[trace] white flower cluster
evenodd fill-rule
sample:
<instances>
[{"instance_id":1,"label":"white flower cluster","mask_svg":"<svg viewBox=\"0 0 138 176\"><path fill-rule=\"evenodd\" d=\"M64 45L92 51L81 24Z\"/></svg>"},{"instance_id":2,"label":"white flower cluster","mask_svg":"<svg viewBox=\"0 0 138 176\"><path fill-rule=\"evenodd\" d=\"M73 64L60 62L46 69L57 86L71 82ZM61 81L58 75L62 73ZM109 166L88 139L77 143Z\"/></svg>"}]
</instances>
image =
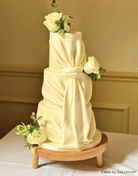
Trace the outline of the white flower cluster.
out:
<instances>
[{"instance_id":1,"label":"white flower cluster","mask_svg":"<svg viewBox=\"0 0 138 176\"><path fill-rule=\"evenodd\" d=\"M47 135L44 131L43 132L40 128L38 133L38 131L36 131L36 128L31 135L31 133L29 133L27 137L27 141L31 144L39 144L46 141L47 139Z\"/></svg>"},{"instance_id":2,"label":"white flower cluster","mask_svg":"<svg viewBox=\"0 0 138 176\"><path fill-rule=\"evenodd\" d=\"M99 76L96 78L100 78L99 71L100 67L99 63L98 62L95 58L93 55L92 57L88 57L88 62L87 60L84 66L84 71L88 74L95 73L93 74L98 74Z\"/></svg>"},{"instance_id":3,"label":"white flower cluster","mask_svg":"<svg viewBox=\"0 0 138 176\"><path fill-rule=\"evenodd\" d=\"M58 26L56 26L58 25L54 22L61 19L62 17L62 13L54 12L50 14L46 16L45 15L45 19L46 19L43 23L48 29L50 32L57 32L60 27Z\"/></svg>"},{"instance_id":4,"label":"white flower cluster","mask_svg":"<svg viewBox=\"0 0 138 176\"><path fill-rule=\"evenodd\" d=\"M41 143L45 142L47 139L48 138L46 133L40 129L40 127L38 121L38 120L43 117L41 116L37 118L35 115L35 111L34 113L33 111L30 117L32 120L33 118L33 125L29 124L31 125L26 125L22 122L21 121L22 125L18 125L17 128L18 132L17 130L16 134L21 135L23 135L25 138L26 143L26 147L29 146L33 146L31 147L37 146Z\"/></svg>"}]
</instances>

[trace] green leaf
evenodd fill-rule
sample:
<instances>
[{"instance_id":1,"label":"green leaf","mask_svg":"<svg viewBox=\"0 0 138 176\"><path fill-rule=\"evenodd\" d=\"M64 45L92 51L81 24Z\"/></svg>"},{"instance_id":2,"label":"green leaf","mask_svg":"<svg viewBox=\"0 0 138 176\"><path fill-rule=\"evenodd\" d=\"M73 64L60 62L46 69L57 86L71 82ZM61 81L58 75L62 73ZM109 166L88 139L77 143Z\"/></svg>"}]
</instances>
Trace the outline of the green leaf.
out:
<instances>
[{"instance_id":1,"label":"green leaf","mask_svg":"<svg viewBox=\"0 0 138 176\"><path fill-rule=\"evenodd\" d=\"M26 131L19 131L17 132L16 133L16 134L21 135L26 135L30 132Z\"/></svg>"},{"instance_id":2,"label":"green leaf","mask_svg":"<svg viewBox=\"0 0 138 176\"><path fill-rule=\"evenodd\" d=\"M30 133L32 134L35 128L33 127L30 128Z\"/></svg>"},{"instance_id":3,"label":"green leaf","mask_svg":"<svg viewBox=\"0 0 138 176\"><path fill-rule=\"evenodd\" d=\"M86 73L88 76L93 77L93 73L89 74Z\"/></svg>"},{"instance_id":4,"label":"green leaf","mask_svg":"<svg viewBox=\"0 0 138 176\"><path fill-rule=\"evenodd\" d=\"M93 79L95 82L97 80L97 76L98 75L94 74Z\"/></svg>"},{"instance_id":5,"label":"green leaf","mask_svg":"<svg viewBox=\"0 0 138 176\"><path fill-rule=\"evenodd\" d=\"M52 0L51 6L54 7L55 7L56 0Z\"/></svg>"},{"instance_id":6,"label":"green leaf","mask_svg":"<svg viewBox=\"0 0 138 176\"><path fill-rule=\"evenodd\" d=\"M97 74L97 79L100 79L101 76L99 75L101 74Z\"/></svg>"},{"instance_id":7,"label":"green leaf","mask_svg":"<svg viewBox=\"0 0 138 176\"><path fill-rule=\"evenodd\" d=\"M56 20L55 23L55 24L61 28L62 22L60 20Z\"/></svg>"},{"instance_id":8,"label":"green leaf","mask_svg":"<svg viewBox=\"0 0 138 176\"><path fill-rule=\"evenodd\" d=\"M68 26L71 27L71 23L68 23Z\"/></svg>"},{"instance_id":9,"label":"green leaf","mask_svg":"<svg viewBox=\"0 0 138 176\"><path fill-rule=\"evenodd\" d=\"M39 145L37 144L31 144L32 147L37 147Z\"/></svg>"},{"instance_id":10,"label":"green leaf","mask_svg":"<svg viewBox=\"0 0 138 176\"><path fill-rule=\"evenodd\" d=\"M51 5L52 7L56 7L55 6L52 2Z\"/></svg>"},{"instance_id":11,"label":"green leaf","mask_svg":"<svg viewBox=\"0 0 138 176\"><path fill-rule=\"evenodd\" d=\"M52 0L51 6L55 8L59 5L56 5L56 0Z\"/></svg>"},{"instance_id":12,"label":"green leaf","mask_svg":"<svg viewBox=\"0 0 138 176\"><path fill-rule=\"evenodd\" d=\"M59 36L60 35L64 34L64 30L63 29L59 29L58 32Z\"/></svg>"},{"instance_id":13,"label":"green leaf","mask_svg":"<svg viewBox=\"0 0 138 176\"><path fill-rule=\"evenodd\" d=\"M65 32L69 31L69 26L66 24L64 24L64 31L67 31Z\"/></svg>"},{"instance_id":14,"label":"green leaf","mask_svg":"<svg viewBox=\"0 0 138 176\"><path fill-rule=\"evenodd\" d=\"M29 133L29 132L26 125L22 122L21 122L23 125L23 129L20 131L22 135L25 135Z\"/></svg>"},{"instance_id":15,"label":"green leaf","mask_svg":"<svg viewBox=\"0 0 138 176\"><path fill-rule=\"evenodd\" d=\"M75 19L73 18L75 17L70 16L67 17Z\"/></svg>"},{"instance_id":16,"label":"green leaf","mask_svg":"<svg viewBox=\"0 0 138 176\"><path fill-rule=\"evenodd\" d=\"M53 2L55 5L56 1L57 0L52 0L52 4Z\"/></svg>"},{"instance_id":17,"label":"green leaf","mask_svg":"<svg viewBox=\"0 0 138 176\"><path fill-rule=\"evenodd\" d=\"M92 79L95 80L95 75L93 75Z\"/></svg>"},{"instance_id":18,"label":"green leaf","mask_svg":"<svg viewBox=\"0 0 138 176\"><path fill-rule=\"evenodd\" d=\"M24 129L23 125L18 125L17 128L19 131L25 130Z\"/></svg>"},{"instance_id":19,"label":"green leaf","mask_svg":"<svg viewBox=\"0 0 138 176\"><path fill-rule=\"evenodd\" d=\"M91 78L92 78L93 81L95 79L95 75L93 74Z\"/></svg>"},{"instance_id":20,"label":"green leaf","mask_svg":"<svg viewBox=\"0 0 138 176\"><path fill-rule=\"evenodd\" d=\"M33 125L34 125L38 124L37 119L35 119L33 123Z\"/></svg>"},{"instance_id":21,"label":"green leaf","mask_svg":"<svg viewBox=\"0 0 138 176\"><path fill-rule=\"evenodd\" d=\"M66 14L65 16L63 16L62 20L64 24L68 24L69 22L69 18Z\"/></svg>"},{"instance_id":22,"label":"green leaf","mask_svg":"<svg viewBox=\"0 0 138 176\"><path fill-rule=\"evenodd\" d=\"M35 114L35 112L32 112L33 117Z\"/></svg>"},{"instance_id":23,"label":"green leaf","mask_svg":"<svg viewBox=\"0 0 138 176\"><path fill-rule=\"evenodd\" d=\"M21 135L21 132L19 131L17 132L16 133L16 134Z\"/></svg>"},{"instance_id":24,"label":"green leaf","mask_svg":"<svg viewBox=\"0 0 138 176\"><path fill-rule=\"evenodd\" d=\"M39 131L39 125L37 123L35 126L36 131L40 132Z\"/></svg>"},{"instance_id":25,"label":"green leaf","mask_svg":"<svg viewBox=\"0 0 138 176\"><path fill-rule=\"evenodd\" d=\"M34 120L35 120L35 116L31 115L30 118Z\"/></svg>"},{"instance_id":26,"label":"green leaf","mask_svg":"<svg viewBox=\"0 0 138 176\"><path fill-rule=\"evenodd\" d=\"M21 122L24 128L26 128L26 125L22 122Z\"/></svg>"},{"instance_id":27,"label":"green leaf","mask_svg":"<svg viewBox=\"0 0 138 176\"><path fill-rule=\"evenodd\" d=\"M29 131L31 126L29 124L28 123L27 127Z\"/></svg>"},{"instance_id":28,"label":"green leaf","mask_svg":"<svg viewBox=\"0 0 138 176\"><path fill-rule=\"evenodd\" d=\"M59 5L56 5L52 3L51 2L51 6L54 8L55 8Z\"/></svg>"},{"instance_id":29,"label":"green leaf","mask_svg":"<svg viewBox=\"0 0 138 176\"><path fill-rule=\"evenodd\" d=\"M101 67L100 66L99 72L101 73L105 73L106 71L106 69L105 69Z\"/></svg>"},{"instance_id":30,"label":"green leaf","mask_svg":"<svg viewBox=\"0 0 138 176\"><path fill-rule=\"evenodd\" d=\"M91 77L92 80L94 76L94 73L92 73L87 75Z\"/></svg>"},{"instance_id":31,"label":"green leaf","mask_svg":"<svg viewBox=\"0 0 138 176\"><path fill-rule=\"evenodd\" d=\"M41 116L37 118L39 119L38 120L43 117Z\"/></svg>"}]
</instances>

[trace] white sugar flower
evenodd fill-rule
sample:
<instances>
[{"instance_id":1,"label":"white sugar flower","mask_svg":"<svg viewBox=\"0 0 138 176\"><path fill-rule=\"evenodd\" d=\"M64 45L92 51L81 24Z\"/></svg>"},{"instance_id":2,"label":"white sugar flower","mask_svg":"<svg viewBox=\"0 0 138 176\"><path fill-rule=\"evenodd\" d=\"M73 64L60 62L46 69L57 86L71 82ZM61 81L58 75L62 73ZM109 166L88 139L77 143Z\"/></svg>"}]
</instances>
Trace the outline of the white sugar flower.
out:
<instances>
[{"instance_id":1,"label":"white sugar flower","mask_svg":"<svg viewBox=\"0 0 138 176\"><path fill-rule=\"evenodd\" d=\"M48 29L50 32L57 32L59 28L59 25L58 27L56 23L55 25L55 21L60 20L62 17L62 13L54 12L50 14L49 13L46 17L45 15L45 19L46 19L43 23Z\"/></svg>"},{"instance_id":2,"label":"white sugar flower","mask_svg":"<svg viewBox=\"0 0 138 176\"><path fill-rule=\"evenodd\" d=\"M88 62L87 60L84 66L84 71L88 74L94 73L99 75L99 72L100 66L98 62L95 58L94 56L90 56L92 57L88 57Z\"/></svg>"},{"instance_id":3,"label":"white sugar flower","mask_svg":"<svg viewBox=\"0 0 138 176\"><path fill-rule=\"evenodd\" d=\"M47 137L46 133L40 129L39 128L39 133L37 130L36 132L36 128L31 135L31 133L29 133L27 137L27 141L31 144L39 144L46 141Z\"/></svg>"}]
</instances>

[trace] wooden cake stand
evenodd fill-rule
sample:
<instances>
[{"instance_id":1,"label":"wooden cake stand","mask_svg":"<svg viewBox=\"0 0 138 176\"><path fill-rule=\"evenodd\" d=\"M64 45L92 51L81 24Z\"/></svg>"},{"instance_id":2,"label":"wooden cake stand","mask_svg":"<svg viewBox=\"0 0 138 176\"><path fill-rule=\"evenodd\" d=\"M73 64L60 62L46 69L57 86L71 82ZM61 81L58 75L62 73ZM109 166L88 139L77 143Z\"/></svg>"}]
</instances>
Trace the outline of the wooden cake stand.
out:
<instances>
[{"instance_id":1,"label":"wooden cake stand","mask_svg":"<svg viewBox=\"0 0 138 176\"><path fill-rule=\"evenodd\" d=\"M107 145L108 139L105 133L102 133L102 139L100 143L96 146L86 150L78 151L57 151L49 150L39 147L28 147L29 151L33 154L32 167L34 169L38 168L38 163L39 157L40 157L52 160L61 161L77 161L84 160L96 157L97 167L101 168L102 166L103 168L103 164L102 153L107 149Z\"/></svg>"}]
</instances>

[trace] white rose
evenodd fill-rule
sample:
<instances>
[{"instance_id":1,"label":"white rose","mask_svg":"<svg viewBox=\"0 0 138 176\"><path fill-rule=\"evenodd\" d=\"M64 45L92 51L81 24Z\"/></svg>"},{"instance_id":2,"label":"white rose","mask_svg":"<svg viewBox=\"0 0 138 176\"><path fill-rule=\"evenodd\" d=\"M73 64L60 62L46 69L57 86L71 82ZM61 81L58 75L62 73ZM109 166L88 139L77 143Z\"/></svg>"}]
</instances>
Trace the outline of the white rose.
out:
<instances>
[{"instance_id":1,"label":"white rose","mask_svg":"<svg viewBox=\"0 0 138 176\"><path fill-rule=\"evenodd\" d=\"M31 133L29 133L27 137L27 141L31 144L39 144L46 141L47 137L46 133L40 129L39 128L39 133L37 130L36 132L36 128L31 135Z\"/></svg>"},{"instance_id":2,"label":"white rose","mask_svg":"<svg viewBox=\"0 0 138 176\"><path fill-rule=\"evenodd\" d=\"M99 72L100 66L98 62L94 57L95 56L89 57L88 58L88 62L87 60L84 66L84 70L87 74L96 73L94 74L99 74Z\"/></svg>"},{"instance_id":3,"label":"white rose","mask_svg":"<svg viewBox=\"0 0 138 176\"><path fill-rule=\"evenodd\" d=\"M50 32L54 32L58 31L59 27L59 26L56 25L55 22L56 21L61 19L62 17L62 13L54 12L46 16L45 17L46 21L43 22L43 24L47 27Z\"/></svg>"}]
</instances>

